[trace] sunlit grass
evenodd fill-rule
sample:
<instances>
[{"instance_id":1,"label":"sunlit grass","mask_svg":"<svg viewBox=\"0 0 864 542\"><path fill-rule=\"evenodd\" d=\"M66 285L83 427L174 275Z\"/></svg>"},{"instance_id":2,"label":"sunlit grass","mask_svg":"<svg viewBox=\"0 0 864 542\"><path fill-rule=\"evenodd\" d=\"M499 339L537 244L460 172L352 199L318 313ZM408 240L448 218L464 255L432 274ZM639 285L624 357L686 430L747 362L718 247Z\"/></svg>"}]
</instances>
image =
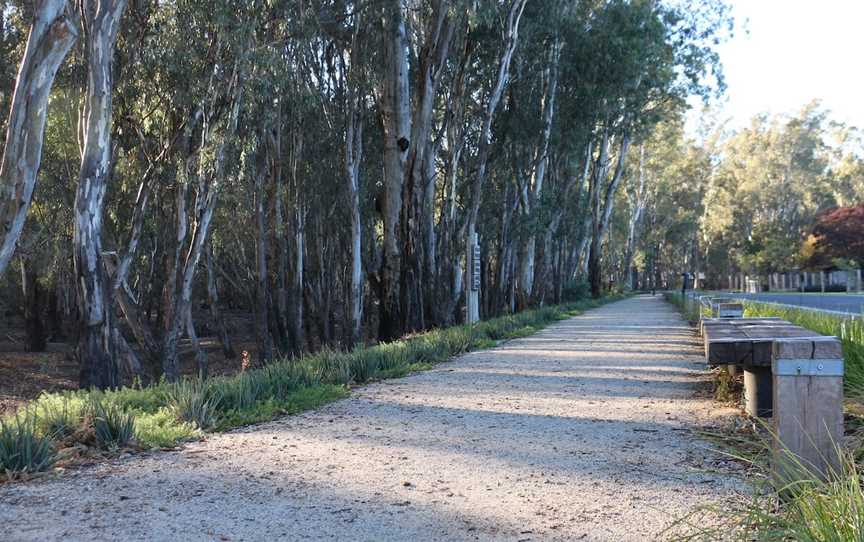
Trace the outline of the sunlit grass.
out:
<instances>
[{"instance_id":1,"label":"sunlit grass","mask_svg":"<svg viewBox=\"0 0 864 542\"><path fill-rule=\"evenodd\" d=\"M817 474L799 461L793 468L798 476L794 481L776 476L771 465L772 450L769 437L755 438L751 435L736 442L734 436L726 436L722 446L728 454L751 467L753 474L751 481L754 485L752 497L730 505L701 507L686 517L680 519L670 530L681 533L669 538L684 541L705 541L724 540L746 542L856 542L864 540L864 493L862 489L860 468L850 452L841 450L840 467L824 475Z\"/></svg>"}]
</instances>

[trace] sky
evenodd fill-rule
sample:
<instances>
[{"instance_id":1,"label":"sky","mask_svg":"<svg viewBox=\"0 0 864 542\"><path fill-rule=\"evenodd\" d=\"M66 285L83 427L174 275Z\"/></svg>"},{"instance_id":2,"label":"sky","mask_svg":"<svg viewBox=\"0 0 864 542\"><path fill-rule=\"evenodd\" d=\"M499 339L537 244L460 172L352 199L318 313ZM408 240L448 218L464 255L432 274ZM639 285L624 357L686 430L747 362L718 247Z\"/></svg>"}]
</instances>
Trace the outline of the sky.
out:
<instances>
[{"instance_id":1,"label":"sky","mask_svg":"<svg viewBox=\"0 0 864 542\"><path fill-rule=\"evenodd\" d=\"M794 113L813 99L819 99L834 119L864 128L864 0L730 0L736 24L734 37L718 47L728 87L721 109L721 118L731 118L730 129L747 125L750 118L759 113Z\"/></svg>"}]
</instances>

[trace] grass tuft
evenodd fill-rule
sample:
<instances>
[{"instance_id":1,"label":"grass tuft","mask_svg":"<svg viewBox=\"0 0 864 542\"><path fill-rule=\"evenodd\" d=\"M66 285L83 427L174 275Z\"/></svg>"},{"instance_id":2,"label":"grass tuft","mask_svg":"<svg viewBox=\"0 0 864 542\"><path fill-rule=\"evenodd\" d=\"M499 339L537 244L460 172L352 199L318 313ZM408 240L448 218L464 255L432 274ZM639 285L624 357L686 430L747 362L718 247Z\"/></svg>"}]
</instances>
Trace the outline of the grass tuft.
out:
<instances>
[{"instance_id":1,"label":"grass tuft","mask_svg":"<svg viewBox=\"0 0 864 542\"><path fill-rule=\"evenodd\" d=\"M171 386L167 398L167 402L170 409L179 420L192 423L200 429L205 430L215 426L218 421L218 412L220 399L219 388L215 386L210 386L198 379L185 379Z\"/></svg>"},{"instance_id":2,"label":"grass tuft","mask_svg":"<svg viewBox=\"0 0 864 542\"><path fill-rule=\"evenodd\" d=\"M97 397L91 401L92 424L97 442L103 449L113 451L126 446L132 442L134 436L135 420L134 415L124 411L122 407L115 403L101 400Z\"/></svg>"},{"instance_id":3,"label":"grass tuft","mask_svg":"<svg viewBox=\"0 0 864 542\"><path fill-rule=\"evenodd\" d=\"M42 434L38 431L35 418L29 411L17 414L10 419L0 419L0 472L5 473L6 477L11 479L27 474L45 471L52 467L56 458L55 448L49 435Z\"/></svg>"},{"instance_id":4,"label":"grass tuft","mask_svg":"<svg viewBox=\"0 0 864 542\"><path fill-rule=\"evenodd\" d=\"M669 530L678 533L670 539L685 541L702 541L725 540L746 542L848 542L864 540L864 494L861 483L861 475L851 454L841 451L840 468L823 477L799 461L793 466L798 477L794 483L772 474L769 459L773 454L768 438L757 440L756 450L734 457L752 466L756 473L757 484L751 498L732 506L703 506L676 522Z\"/></svg>"}]
</instances>

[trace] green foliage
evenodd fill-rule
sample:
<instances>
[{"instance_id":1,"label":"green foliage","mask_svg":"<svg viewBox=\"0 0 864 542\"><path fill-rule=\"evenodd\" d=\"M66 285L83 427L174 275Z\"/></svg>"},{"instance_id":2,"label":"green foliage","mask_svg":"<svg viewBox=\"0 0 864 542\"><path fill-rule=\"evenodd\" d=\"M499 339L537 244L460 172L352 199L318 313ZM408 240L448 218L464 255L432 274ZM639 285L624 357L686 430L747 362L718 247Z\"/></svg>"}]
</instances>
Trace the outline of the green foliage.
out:
<instances>
[{"instance_id":1,"label":"green foliage","mask_svg":"<svg viewBox=\"0 0 864 542\"><path fill-rule=\"evenodd\" d=\"M218 409L220 400L219 389L214 386L209 386L197 379L187 379L170 386L167 402L171 410L179 420L192 423L197 427L205 430L214 426L218 419Z\"/></svg>"},{"instance_id":2,"label":"green foliage","mask_svg":"<svg viewBox=\"0 0 864 542\"><path fill-rule=\"evenodd\" d=\"M44 394L30 407L35 413L34 418L40 433L55 439L61 440L71 436L83 425L87 410L87 406L85 400L75 393L66 392L58 394Z\"/></svg>"},{"instance_id":3,"label":"green foliage","mask_svg":"<svg viewBox=\"0 0 864 542\"><path fill-rule=\"evenodd\" d=\"M97 443L106 450L113 451L126 446L131 443L134 436L135 416L115 403L102 400L98 395L91 399L89 407L92 418L92 425Z\"/></svg>"},{"instance_id":4,"label":"green foliage","mask_svg":"<svg viewBox=\"0 0 864 542\"><path fill-rule=\"evenodd\" d=\"M672 538L676 540L723 540L769 542L850 542L864 540L864 495L859 468L849 453L841 452L840 468L823 477L799 462L794 468L801 478L793 482L785 482L770 471L770 462L765 461L772 453L771 443L766 439L757 442L757 452L746 454L755 458L736 455L738 459L751 465L760 475L752 500L739 506L719 508L715 506L702 507L689 516L679 520L675 527L686 525L687 535ZM710 521L700 521L701 515L707 513L711 517Z\"/></svg>"},{"instance_id":5,"label":"green foliage","mask_svg":"<svg viewBox=\"0 0 864 542\"><path fill-rule=\"evenodd\" d=\"M111 390L102 392L106 401L123 405L124 409L152 413L157 411L165 405L168 400L168 394L171 387L161 383L160 385L144 387L126 387L115 390Z\"/></svg>"},{"instance_id":6,"label":"green foliage","mask_svg":"<svg viewBox=\"0 0 864 542\"><path fill-rule=\"evenodd\" d=\"M182 442L196 439L200 437L201 433L194 423L183 421L178 416L175 409L170 407L164 407L153 413L140 413L135 416L134 432L137 443L144 448L171 448Z\"/></svg>"},{"instance_id":7,"label":"green foliage","mask_svg":"<svg viewBox=\"0 0 864 542\"><path fill-rule=\"evenodd\" d=\"M40 434L37 428L36 419L30 412L26 411L6 419L0 418L0 472L10 479L23 474L40 472L49 469L54 463L56 456L54 447L50 435Z\"/></svg>"},{"instance_id":8,"label":"green foliage","mask_svg":"<svg viewBox=\"0 0 864 542\"><path fill-rule=\"evenodd\" d=\"M573 302L588 298L590 295L590 284L585 280L571 280L564 284L562 291L562 299L566 302Z\"/></svg>"},{"instance_id":9,"label":"green foliage","mask_svg":"<svg viewBox=\"0 0 864 542\"><path fill-rule=\"evenodd\" d=\"M361 347L354 350L350 356L350 372L351 378L354 382L361 383L374 379L377 375L381 367L383 357L379 349Z\"/></svg>"},{"instance_id":10,"label":"green foliage","mask_svg":"<svg viewBox=\"0 0 864 542\"><path fill-rule=\"evenodd\" d=\"M345 386L322 384L314 386L301 388L287 394L280 399L269 398L243 408L228 410L220 419L217 430L225 430L240 426L268 421L282 415L289 415L313 408L346 397L348 392Z\"/></svg>"}]
</instances>

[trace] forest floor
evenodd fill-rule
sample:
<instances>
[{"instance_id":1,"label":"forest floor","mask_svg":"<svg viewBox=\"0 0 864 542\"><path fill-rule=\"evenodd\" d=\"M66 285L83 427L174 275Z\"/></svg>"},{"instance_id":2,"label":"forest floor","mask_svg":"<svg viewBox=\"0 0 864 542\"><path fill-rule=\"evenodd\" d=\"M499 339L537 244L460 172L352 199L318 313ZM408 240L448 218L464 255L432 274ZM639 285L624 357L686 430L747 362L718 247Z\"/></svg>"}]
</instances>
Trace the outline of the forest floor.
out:
<instances>
[{"instance_id":1,"label":"forest floor","mask_svg":"<svg viewBox=\"0 0 864 542\"><path fill-rule=\"evenodd\" d=\"M73 357L73 345L65 342L52 342L48 344L45 352L23 352L23 331L17 336L8 336L6 341L0 341L0 415L14 412L28 401L37 398L41 392L53 392L78 389L79 364ZM209 372L211 376L232 375L241 371L241 361L239 356L233 359L226 359L215 337L202 337L200 345L208 356ZM195 353L188 340L183 340L180 345L181 373L188 375L196 375ZM241 337L233 344L238 353L247 350L254 356L257 347L253 337Z\"/></svg>"},{"instance_id":2,"label":"forest floor","mask_svg":"<svg viewBox=\"0 0 864 542\"><path fill-rule=\"evenodd\" d=\"M673 522L708 504L720 507L749 497L740 466L724 458L699 437L699 430L727 422L736 413L713 402L696 337L672 306L656 298L643 296L613 303L553 325L531 337L510 341L494 349L470 353L426 372L360 387L348 398L319 409L208 438L175 451L132 456L69 473L60 478L0 486L0 518L6 540L275 540L592 540L655 540L670 536ZM694 522L710 521L710 513L691 517Z\"/></svg>"}]
</instances>

